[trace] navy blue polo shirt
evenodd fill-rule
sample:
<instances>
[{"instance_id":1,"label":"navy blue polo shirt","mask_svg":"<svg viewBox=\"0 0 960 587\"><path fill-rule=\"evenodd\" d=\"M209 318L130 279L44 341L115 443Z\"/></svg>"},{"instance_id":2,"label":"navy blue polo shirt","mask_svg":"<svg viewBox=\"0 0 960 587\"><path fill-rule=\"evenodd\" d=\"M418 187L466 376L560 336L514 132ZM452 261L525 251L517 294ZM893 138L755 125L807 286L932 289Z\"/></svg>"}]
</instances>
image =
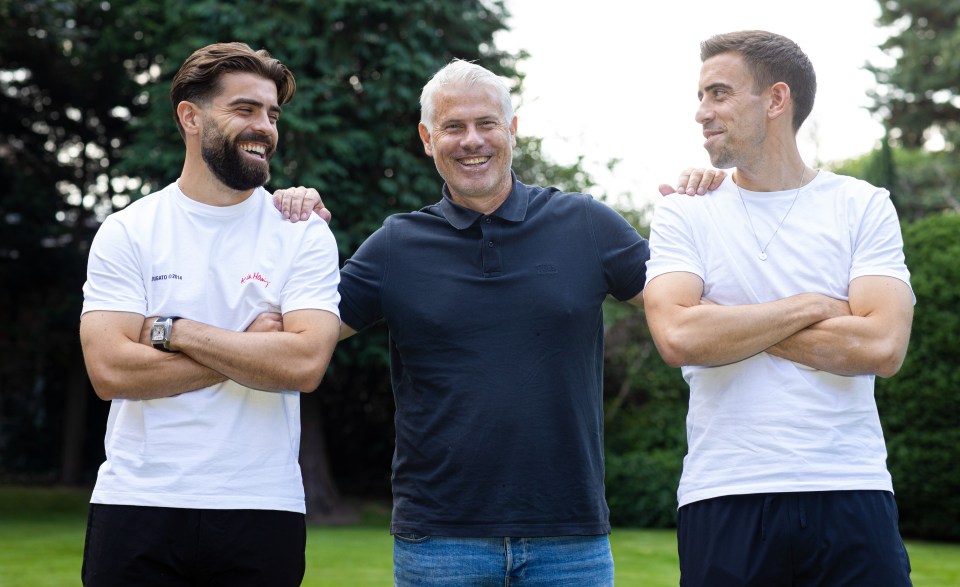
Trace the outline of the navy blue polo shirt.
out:
<instances>
[{"instance_id":1,"label":"navy blue polo shirt","mask_svg":"<svg viewBox=\"0 0 960 587\"><path fill-rule=\"evenodd\" d=\"M602 387L603 357L602 303L608 294L625 301L642 292L649 244L618 213L589 196L522 184L515 177L512 193L494 213L486 215L453 204L444 185L444 199L417 212L393 215L359 247L341 270L341 315L343 322L358 331L384 318L389 326L392 380L396 406L396 444L392 475L394 502L391 532L466 537L596 535L610 532L604 489Z\"/></svg>"}]
</instances>

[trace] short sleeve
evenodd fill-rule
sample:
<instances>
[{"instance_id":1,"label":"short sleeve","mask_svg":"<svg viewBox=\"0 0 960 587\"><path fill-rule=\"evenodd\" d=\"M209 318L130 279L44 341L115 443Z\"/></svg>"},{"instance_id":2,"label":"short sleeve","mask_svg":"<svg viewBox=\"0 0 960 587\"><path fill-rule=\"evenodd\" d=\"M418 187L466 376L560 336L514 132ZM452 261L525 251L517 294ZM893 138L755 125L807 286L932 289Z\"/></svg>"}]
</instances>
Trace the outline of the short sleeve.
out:
<instances>
[{"instance_id":1,"label":"short sleeve","mask_svg":"<svg viewBox=\"0 0 960 587\"><path fill-rule=\"evenodd\" d=\"M140 261L136 253L136 249L128 235L126 226L114 216L109 216L102 224L92 242L88 258L87 271L87 279L83 287L84 300L81 314L93 311L114 311L135 313L145 315L147 310L146 290Z\"/></svg>"},{"instance_id":2,"label":"short sleeve","mask_svg":"<svg viewBox=\"0 0 960 587\"><path fill-rule=\"evenodd\" d=\"M910 275L905 263L901 230L897 214L887 191L877 187L869 200L856 233L857 237L853 245L852 263L849 280L868 275L877 275L897 278L909 284Z\"/></svg>"},{"instance_id":3,"label":"short sleeve","mask_svg":"<svg viewBox=\"0 0 960 587\"><path fill-rule=\"evenodd\" d=\"M318 218L312 218L307 228L292 266L289 277L282 290L280 300L284 313L302 309L318 309L327 311L339 316L339 254L334 236L326 223Z\"/></svg>"},{"instance_id":4,"label":"short sleeve","mask_svg":"<svg viewBox=\"0 0 960 587\"><path fill-rule=\"evenodd\" d=\"M361 330L370 326L383 318L383 308L381 292L387 269L388 247L388 229L386 223L364 241L353 256L348 259L341 270L340 290L341 300L341 316L343 323L355 330Z\"/></svg>"},{"instance_id":5,"label":"short sleeve","mask_svg":"<svg viewBox=\"0 0 960 587\"><path fill-rule=\"evenodd\" d=\"M705 279L705 270L693 237L694 233L689 220L683 211L680 198L687 197L680 195L671 195L662 199L656 207L651 226L650 246L651 250L646 275L647 284L657 276L672 272L688 272Z\"/></svg>"},{"instance_id":6,"label":"short sleeve","mask_svg":"<svg viewBox=\"0 0 960 587\"><path fill-rule=\"evenodd\" d=\"M617 212L603 203L588 197L585 203L600 261L608 286L610 294L622 301L631 299L642 291L645 279L646 263L650 253L648 242Z\"/></svg>"}]
</instances>

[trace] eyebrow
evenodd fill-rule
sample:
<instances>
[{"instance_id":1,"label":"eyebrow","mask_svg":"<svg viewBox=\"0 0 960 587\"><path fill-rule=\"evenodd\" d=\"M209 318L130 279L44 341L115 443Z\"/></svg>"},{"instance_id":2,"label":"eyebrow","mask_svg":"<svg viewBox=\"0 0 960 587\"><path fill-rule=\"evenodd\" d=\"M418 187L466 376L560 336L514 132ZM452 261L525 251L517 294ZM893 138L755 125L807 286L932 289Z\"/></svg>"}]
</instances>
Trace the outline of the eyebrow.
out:
<instances>
[{"instance_id":1,"label":"eyebrow","mask_svg":"<svg viewBox=\"0 0 960 587\"><path fill-rule=\"evenodd\" d=\"M228 106L245 105L254 106L258 108L262 108L266 105L259 101L249 98L237 98L228 103ZM269 106L269 111L279 114L283 111L279 105L274 104L274 105Z\"/></svg>"}]
</instances>

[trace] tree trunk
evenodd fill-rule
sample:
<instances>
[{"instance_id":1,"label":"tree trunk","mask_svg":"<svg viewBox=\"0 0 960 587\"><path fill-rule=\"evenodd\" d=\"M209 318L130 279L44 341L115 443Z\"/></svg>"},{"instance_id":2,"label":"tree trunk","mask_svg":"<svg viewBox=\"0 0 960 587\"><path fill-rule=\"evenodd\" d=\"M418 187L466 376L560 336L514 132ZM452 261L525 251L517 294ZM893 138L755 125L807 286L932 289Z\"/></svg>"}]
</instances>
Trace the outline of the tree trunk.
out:
<instances>
[{"instance_id":1,"label":"tree trunk","mask_svg":"<svg viewBox=\"0 0 960 587\"><path fill-rule=\"evenodd\" d=\"M76 349L71 355L64 405L63 417L60 474L60 483L67 485L78 485L82 483L84 470L84 444L86 436L88 405L91 392L80 348L76 344Z\"/></svg>"},{"instance_id":2,"label":"tree trunk","mask_svg":"<svg viewBox=\"0 0 960 587\"><path fill-rule=\"evenodd\" d=\"M327 525L350 524L359 522L359 512L356 507L349 505L341 498L332 477L321 415L321 403L318 392L301 395L301 420L302 424L300 462L305 491L307 515L308 522Z\"/></svg>"}]
</instances>

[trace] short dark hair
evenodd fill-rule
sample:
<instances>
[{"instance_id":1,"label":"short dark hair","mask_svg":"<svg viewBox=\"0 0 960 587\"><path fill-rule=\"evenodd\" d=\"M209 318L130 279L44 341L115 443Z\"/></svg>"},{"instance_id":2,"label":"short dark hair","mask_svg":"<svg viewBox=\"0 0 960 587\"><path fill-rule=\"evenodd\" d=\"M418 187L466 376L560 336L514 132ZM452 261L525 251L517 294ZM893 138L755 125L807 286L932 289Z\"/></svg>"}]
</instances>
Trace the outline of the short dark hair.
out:
<instances>
[{"instance_id":1,"label":"short dark hair","mask_svg":"<svg viewBox=\"0 0 960 587\"><path fill-rule=\"evenodd\" d=\"M790 89L794 105L792 124L796 133L812 110L816 93L816 76L813 66L808 57L795 42L781 35L761 30L749 30L716 35L702 42L700 56L702 62L712 57L729 52L740 54L754 78L754 92L758 93L778 82L784 82Z\"/></svg>"},{"instance_id":2,"label":"short dark hair","mask_svg":"<svg viewBox=\"0 0 960 587\"><path fill-rule=\"evenodd\" d=\"M243 72L253 73L276 83L279 104L283 105L291 100L296 90L296 82L293 73L277 59L271 57L266 50L253 51L247 44L238 42L212 44L197 50L187 58L174 77L171 88L170 95L178 130L185 139L185 134L176 112L178 104L182 101L188 101L205 104L221 90L220 82L221 76L228 73Z\"/></svg>"}]
</instances>

